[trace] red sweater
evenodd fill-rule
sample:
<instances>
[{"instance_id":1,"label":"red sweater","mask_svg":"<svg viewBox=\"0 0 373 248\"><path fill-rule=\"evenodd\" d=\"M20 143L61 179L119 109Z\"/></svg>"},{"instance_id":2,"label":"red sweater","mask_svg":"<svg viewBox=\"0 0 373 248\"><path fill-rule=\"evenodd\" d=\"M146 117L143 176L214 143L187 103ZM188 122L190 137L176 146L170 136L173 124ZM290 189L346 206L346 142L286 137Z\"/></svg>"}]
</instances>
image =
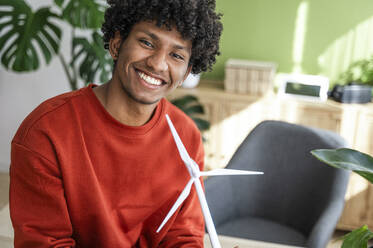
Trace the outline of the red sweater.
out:
<instances>
[{"instance_id":1,"label":"red sweater","mask_svg":"<svg viewBox=\"0 0 373 248\"><path fill-rule=\"evenodd\" d=\"M156 230L191 177L180 157L165 118L165 114L168 113L189 153L202 169L203 165L203 147L200 134L192 120L165 99L161 100L152 119L144 125L139 127L126 126L115 120L102 106L90 86L80 90L55 97L41 104L22 123L12 142L10 177L10 212L15 234L15 247L89 247L110 248L141 247L203 247L204 223L196 193L193 187L189 197L157 235Z\"/></svg>"}]
</instances>

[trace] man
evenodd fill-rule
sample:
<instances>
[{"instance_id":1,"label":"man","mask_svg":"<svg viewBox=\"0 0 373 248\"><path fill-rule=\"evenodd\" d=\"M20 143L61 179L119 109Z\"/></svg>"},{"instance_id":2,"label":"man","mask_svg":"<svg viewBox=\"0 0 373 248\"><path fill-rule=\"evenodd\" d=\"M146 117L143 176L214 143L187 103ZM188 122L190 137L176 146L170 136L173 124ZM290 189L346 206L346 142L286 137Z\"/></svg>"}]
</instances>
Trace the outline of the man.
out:
<instances>
[{"instance_id":1,"label":"man","mask_svg":"<svg viewBox=\"0 0 373 248\"><path fill-rule=\"evenodd\" d=\"M15 233L15 247L98 247L102 248L131 247L203 247L204 224L198 200L194 190L161 231L156 233L157 229L189 179L189 175L179 156L164 115L169 115L192 158L203 168L203 148L200 134L191 119L163 98L182 83L190 72L197 73L210 69L218 52L218 44L222 28L219 15L214 12L215 4L213 0L148 0L108 0L109 7L106 12L102 29L107 48L113 58L115 67L110 81L100 86L93 85L49 99L34 110L22 123L12 142L10 200L10 211Z\"/></svg>"}]
</instances>

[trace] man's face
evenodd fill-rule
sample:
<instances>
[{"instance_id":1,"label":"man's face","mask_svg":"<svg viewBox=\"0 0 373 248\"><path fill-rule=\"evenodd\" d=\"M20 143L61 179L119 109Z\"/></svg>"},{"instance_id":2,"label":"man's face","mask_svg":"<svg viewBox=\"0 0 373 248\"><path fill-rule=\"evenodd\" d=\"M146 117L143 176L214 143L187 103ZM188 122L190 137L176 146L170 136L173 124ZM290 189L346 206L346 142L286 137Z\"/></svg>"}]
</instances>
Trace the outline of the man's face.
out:
<instances>
[{"instance_id":1,"label":"man's face","mask_svg":"<svg viewBox=\"0 0 373 248\"><path fill-rule=\"evenodd\" d=\"M119 81L127 96L138 103L145 104L153 104L158 102L161 98L181 84L190 72L189 62L192 46L191 41L182 39L181 34L173 27L170 31L163 27L157 27L154 22L147 22L143 21L134 25L126 40L122 42L118 31L115 36L110 42L110 51L113 57L117 59L116 66L114 70L113 79Z\"/></svg>"}]
</instances>

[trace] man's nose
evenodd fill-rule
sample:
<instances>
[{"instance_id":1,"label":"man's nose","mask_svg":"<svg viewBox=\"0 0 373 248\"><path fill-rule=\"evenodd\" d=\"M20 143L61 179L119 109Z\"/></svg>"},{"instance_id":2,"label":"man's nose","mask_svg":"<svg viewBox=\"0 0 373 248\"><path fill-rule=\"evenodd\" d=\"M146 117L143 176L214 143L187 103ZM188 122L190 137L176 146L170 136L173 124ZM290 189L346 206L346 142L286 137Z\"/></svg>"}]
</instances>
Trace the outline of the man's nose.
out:
<instances>
[{"instance_id":1,"label":"man's nose","mask_svg":"<svg viewBox=\"0 0 373 248\"><path fill-rule=\"evenodd\" d=\"M151 68L156 72L162 72L167 70L168 68L167 57L167 53L163 51L155 51L147 60L147 65Z\"/></svg>"}]
</instances>

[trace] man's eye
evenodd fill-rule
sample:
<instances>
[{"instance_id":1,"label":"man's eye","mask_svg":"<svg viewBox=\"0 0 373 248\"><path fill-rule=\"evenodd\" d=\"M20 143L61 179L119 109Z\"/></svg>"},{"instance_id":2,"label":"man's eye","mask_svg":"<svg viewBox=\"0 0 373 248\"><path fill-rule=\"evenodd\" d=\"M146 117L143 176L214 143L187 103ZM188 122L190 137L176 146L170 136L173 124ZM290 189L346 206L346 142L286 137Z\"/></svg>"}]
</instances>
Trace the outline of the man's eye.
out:
<instances>
[{"instance_id":1,"label":"man's eye","mask_svg":"<svg viewBox=\"0 0 373 248\"><path fill-rule=\"evenodd\" d=\"M144 44L144 45L148 47L153 48L153 44L146 40L142 39L139 41Z\"/></svg>"},{"instance_id":2,"label":"man's eye","mask_svg":"<svg viewBox=\"0 0 373 248\"><path fill-rule=\"evenodd\" d=\"M172 53L172 56L177 59L180 60L184 60L184 57L176 53Z\"/></svg>"}]
</instances>

